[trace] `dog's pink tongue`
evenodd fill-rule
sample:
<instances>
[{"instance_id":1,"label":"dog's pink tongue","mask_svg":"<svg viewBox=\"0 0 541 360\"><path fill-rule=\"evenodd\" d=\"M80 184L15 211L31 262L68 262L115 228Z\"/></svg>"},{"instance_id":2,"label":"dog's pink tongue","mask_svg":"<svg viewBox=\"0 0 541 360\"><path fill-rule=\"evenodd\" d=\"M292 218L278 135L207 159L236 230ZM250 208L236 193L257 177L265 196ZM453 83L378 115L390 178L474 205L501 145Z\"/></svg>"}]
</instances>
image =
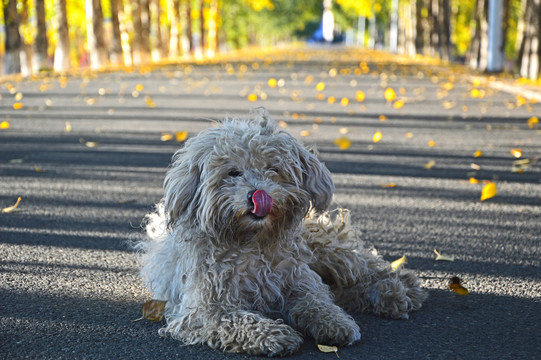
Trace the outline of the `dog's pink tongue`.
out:
<instances>
[{"instance_id":1,"label":"dog's pink tongue","mask_svg":"<svg viewBox=\"0 0 541 360\"><path fill-rule=\"evenodd\" d=\"M255 216L262 217L266 216L271 210L273 201L272 197L268 195L264 190L258 190L253 193L252 199L254 206L252 212Z\"/></svg>"}]
</instances>

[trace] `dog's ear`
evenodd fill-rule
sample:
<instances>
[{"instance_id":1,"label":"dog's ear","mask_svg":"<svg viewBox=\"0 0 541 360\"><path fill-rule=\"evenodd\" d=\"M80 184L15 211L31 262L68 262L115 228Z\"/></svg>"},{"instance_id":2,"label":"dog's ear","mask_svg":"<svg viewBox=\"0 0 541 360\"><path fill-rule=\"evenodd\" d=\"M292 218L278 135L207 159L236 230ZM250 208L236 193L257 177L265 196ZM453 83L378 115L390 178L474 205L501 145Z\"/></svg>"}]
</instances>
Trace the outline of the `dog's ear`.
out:
<instances>
[{"instance_id":1,"label":"dog's ear","mask_svg":"<svg viewBox=\"0 0 541 360\"><path fill-rule=\"evenodd\" d=\"M315 153L315 149L310 151L302 147L299 153L299 157L303 168L303 182L305 189L309 192L311 199L312 207L319 211L323 211L327 209L331 202L334 190L334 184L329 171L324 164L320 162Z\"/></svg>"},{"instance_id":2,"label":"dog's ear","mask_svg":"<svg viewBox=\"0 0 541 360\"><path fill-rule=\"evenodd\" d=\"M176 151L172 162L171 167L167 173L164 182L165 197L164 202L165 213L168 220L168 226L171 226L180 216L195 216L195 205L197 202L196 196L200 181L200 169L196 162L186 153L185 148Z\"/></svg>"}]
</instances>

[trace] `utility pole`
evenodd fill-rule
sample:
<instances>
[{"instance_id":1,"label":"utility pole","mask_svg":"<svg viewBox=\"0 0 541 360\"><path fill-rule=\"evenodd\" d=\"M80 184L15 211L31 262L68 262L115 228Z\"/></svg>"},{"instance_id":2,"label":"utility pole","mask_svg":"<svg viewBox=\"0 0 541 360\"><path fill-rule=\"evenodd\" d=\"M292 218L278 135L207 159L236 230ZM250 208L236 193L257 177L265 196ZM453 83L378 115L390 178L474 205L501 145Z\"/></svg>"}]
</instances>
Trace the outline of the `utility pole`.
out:
<instances>
[{"instance_id":1,"label":"utility pole","mask_svg":"<svg viewBox=\"0 0 541 360\"><path fill-rule=\"evenodd\" d=\"M487 72L501 72L503 68L504 51L503 50L503 0L489 0L488 7L488 23L489 27L488 32L488 45L487 68Z\"/></svg>"}]
</instances>

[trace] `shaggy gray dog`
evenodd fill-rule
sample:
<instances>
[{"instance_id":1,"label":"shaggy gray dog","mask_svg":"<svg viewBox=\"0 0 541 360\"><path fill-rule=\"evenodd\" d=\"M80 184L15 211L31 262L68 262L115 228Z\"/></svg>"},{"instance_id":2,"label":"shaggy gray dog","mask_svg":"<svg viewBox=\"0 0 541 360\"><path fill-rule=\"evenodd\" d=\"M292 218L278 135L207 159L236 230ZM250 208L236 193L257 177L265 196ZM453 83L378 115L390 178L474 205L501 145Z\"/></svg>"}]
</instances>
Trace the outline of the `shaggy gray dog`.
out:
<instances>
[{"instance_id":1,"label":"shaggy gray dog","mask_svg":"<svg viewBox=\"0 0 541 360\"><path fill-rule=\"evenodd\" d=\"M188 344L205 344L224 351L283 356L298 350L304 335L313 337L320 344L350 345L360 340L359 326L347 312L371 311L377 314L397 318L407 318L409 312L420 308L427 295L416 276L403 269L394 270L372 248L366 248L349 221L349 213L342 209L327 212L334 188L330 173L314 154L303 147L288 133L278 130L276 125L264 111L247 120L228 119L190 139L175 155L164 182L165 195L156 212L148 215L147 238L139 244L142 277L155 299L166 301L165 317L168 323L160 332Z\"/></svg>"}]
</instances>

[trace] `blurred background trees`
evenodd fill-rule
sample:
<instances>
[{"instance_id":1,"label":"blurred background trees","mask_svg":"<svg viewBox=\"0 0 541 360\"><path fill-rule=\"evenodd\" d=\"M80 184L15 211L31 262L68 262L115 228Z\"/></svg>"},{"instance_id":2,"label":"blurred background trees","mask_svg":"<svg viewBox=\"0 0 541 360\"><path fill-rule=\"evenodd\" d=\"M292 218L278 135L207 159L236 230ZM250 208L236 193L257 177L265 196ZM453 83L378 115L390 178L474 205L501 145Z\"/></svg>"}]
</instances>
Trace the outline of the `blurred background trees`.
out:
<instances>
[{"instance_id":1,"label":"blurred background trees","mask_svg":"<svg viewBox=\"0 0 541 360\"><path fill-rule=\"evenodd\" d=\"M0 23L0 51L4 74L21 72L24 76L42 70L66 71L71 68L88 67L95 70L108 66L131 66L163 61L173 61L183 57L211 57L216 54L251 46L273 46L294 41L318 42L324 0L19 0L2 0ZM539 77L540 0L333 0L331 6L335 27L334 41L348 45L387 50L408 55L420 54L463 63L485 72L489 63L489 30L490 6L499 6L502 18L497 21L503 35L499 44L504 54L504 70L535 80Z\"/></svg>"}]
</instances>

